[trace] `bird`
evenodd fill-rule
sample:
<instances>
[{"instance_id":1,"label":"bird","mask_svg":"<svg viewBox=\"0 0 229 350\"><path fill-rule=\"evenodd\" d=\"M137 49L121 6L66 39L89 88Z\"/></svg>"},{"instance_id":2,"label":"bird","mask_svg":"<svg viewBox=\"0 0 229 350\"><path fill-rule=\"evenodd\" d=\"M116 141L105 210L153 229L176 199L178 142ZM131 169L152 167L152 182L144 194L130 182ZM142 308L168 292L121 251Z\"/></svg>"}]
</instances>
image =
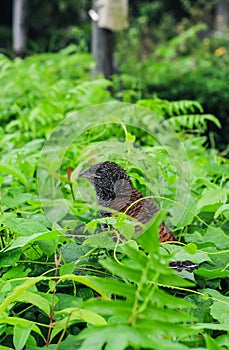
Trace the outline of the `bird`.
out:
<instances>
[{"instance_id":1,"label":"bird","mask_svg":"<svg viewBox=\"0 0 229 350\"><path fill-rule=\"evenodd\" d=\"M143 194L134 187L130 178L122 167L113 162L107 161L94 165L89 169L79 174L79 177L87 178L94 186L96 194L97 200L99 206L111 209L118 212L123 212L143 224L147 224L159 210L157 206L148 198L144 198ZM163 221L160 226L159 231L160 242L176 241L177 240L175 236ZM102 217L107 217L112 215L112 213L102 210L100 212ZM135 229L137 233L142 229L139 225Z\"/></svg>"},{"instance_id":2,"label":"bird","mask_svg":"<svg viewBox=\"0 0 229 350\"><path fill-rule=\"evenodd\" d=\"M112 209L110 211L100 210L101 218L112 216L112 211L122 212L135 219L142 224L147 224L160 209L152 202L150 198L145 198L143 194L134 187L130 178L125 170L115 162L106 161L94 165L79 174L79 177L88 179L93 184L96 194L97 202L100 207ZM172 232L164 222L162 222L159 227L159 238L160 242L172 242L176 243L177 239ZM171 263L171 268L177 268L178 272L184 269L191 272L193 269L197 268L196 265L189 261L183 262L175 262ZM135 231L139 232L143 229L140 225L135 226ZM102 228L107 229L106 224Z\"/></svg>"}]
</instances>

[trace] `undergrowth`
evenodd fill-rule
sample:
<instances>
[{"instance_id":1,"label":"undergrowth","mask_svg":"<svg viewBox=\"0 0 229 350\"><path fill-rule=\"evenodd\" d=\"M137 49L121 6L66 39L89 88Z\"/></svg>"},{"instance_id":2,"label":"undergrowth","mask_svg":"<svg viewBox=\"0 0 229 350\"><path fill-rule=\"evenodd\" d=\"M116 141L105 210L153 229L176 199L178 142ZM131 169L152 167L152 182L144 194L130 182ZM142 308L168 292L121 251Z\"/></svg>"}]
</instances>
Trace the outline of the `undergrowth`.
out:
<instances>
[{"instance_id":1,"label":"undergrowth","mask_svg":"<svg viewBox=\"0 0 229 350\"><path fill-rule=\"evenodd\" d=\"M5 56L0 56L0 76L1 88L0 99L1 141L0 180L1 186L0 317L0 349L36 349L40 348L93 350L112 349L229 349L229 281L228 248L229 212L228 193L229 163L215 148L206 148L207 142L203 135L209 122L221 127L217 117L205 113L198 102L185 100L171 102L157 98L137 101L137 106L122 104L120 113L99 103L114 101L107 89L109 83L104 80L90 82L88 67L91 57L76 53L71 47L56 54L37 55L24 60L9 61ZM116 215L110 219L114 229L115 241L109 233L100 231L101 220L95 202L94 192L90 184L78 179L80 169L108 158L123 166L132 179L134 186L161 206L161 211L141 236L133 237L133 222L123 215ZM165 219L178 238L178 244L159 244L157 234L159 225ZM168 266L170 261L190 260L201 266L193 273L172 271ZM87 124L89 115L103 122L99 125ZM50 143L44 147L47 137L52 134L59 143ZM68 137L71 132L80 135L68 145ZM146 128L155 130L155 134L145 132ZM125 114L126 124L118 118ZM82 109L95 104L99 105L90 109ZM75 122L63 124L69 118ZM163 145L158 142L160 134Z\"/></svg>"}]
</instances>

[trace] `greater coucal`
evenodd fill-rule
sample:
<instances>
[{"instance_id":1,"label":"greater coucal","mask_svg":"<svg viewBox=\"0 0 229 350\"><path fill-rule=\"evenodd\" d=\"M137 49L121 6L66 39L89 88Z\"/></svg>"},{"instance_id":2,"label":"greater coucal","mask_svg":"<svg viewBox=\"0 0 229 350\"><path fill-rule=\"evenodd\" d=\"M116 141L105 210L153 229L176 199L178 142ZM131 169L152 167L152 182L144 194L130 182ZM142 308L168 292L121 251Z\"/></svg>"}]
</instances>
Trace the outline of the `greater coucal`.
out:
<instances>
[{"instance_id":1,"label":"greater coucal","mask_svg":"<svg viewBox=\"0 0 229 350\"><path fill-rule=\"evenodd\" d=\"M149 198L145 198L142 193L135 189L130 178L124 169L114 162L107 161L94 165L89 169L79 174L79 177L87 178L94 186L98 204L102 207L109 208L115 211L124 212L129 216L134 218L141 223L144 224L148 223L159 209ZM165 223L160 224L159 234L160 242L177 241L177 239ZM185 262L176 262L176 267L173 262L170 266L180 270L185 269L192 272L197 266L191 262L187 261ZM100 212L102 217L107 217L112 215L113 213L102 210ZM142 228L136 225L135 230L139 232ZM181 264L185 263L184 266Z\"/></svg>"}]
</instances>

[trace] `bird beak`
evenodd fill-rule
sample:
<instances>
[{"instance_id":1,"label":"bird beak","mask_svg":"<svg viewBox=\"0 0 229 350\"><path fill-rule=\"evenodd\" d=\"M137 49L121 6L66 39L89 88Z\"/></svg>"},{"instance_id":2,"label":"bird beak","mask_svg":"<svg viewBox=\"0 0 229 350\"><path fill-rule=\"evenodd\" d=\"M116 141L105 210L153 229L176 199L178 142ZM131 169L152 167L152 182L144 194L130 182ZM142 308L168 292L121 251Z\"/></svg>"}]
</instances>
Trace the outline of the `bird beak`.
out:
<instances>
[{"instance_id":1,"label":"bird beak","mask_svg":"<svg viewBox=\"0 0 229 350\"><path fill-rule=\"evenodd\" d=\"M95 178L99 178L101 177L95 174L96 173L89 171L91 170L87 170L82 172L77 176L79 177L86 178L90 180L94 180Z\"/></svg>"}]
</instances>

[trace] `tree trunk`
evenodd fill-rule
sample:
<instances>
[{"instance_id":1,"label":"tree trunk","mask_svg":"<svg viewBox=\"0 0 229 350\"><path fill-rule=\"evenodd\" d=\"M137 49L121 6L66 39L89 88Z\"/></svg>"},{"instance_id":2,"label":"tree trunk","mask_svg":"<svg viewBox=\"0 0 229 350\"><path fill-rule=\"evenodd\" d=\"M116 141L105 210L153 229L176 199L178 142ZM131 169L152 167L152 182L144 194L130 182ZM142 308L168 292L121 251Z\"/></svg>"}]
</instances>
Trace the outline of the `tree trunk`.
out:
<instances>
[{"instance_id":1,"label":"tree trunk","mask_svg":"<svg viewBox=\"0 0 229 350\"><path fill-rule=\"evenodd\" d=\"M104 75L105 78L110 79L111 79L113 72L113 40L114 40L112 31L108 29L98 27L96 22L93 22L92 51L92 53L96 61L95 74L95 75L100 74Z\"/></svg>"},{"instance_id":2,"label":"tree trunk","mask_svg":"<svg viewBox=\"0 0 229 350\"><path fill-rule=\"evenodd\" d=\"M215 30L216 36L217 36L221 37L225 35L229 28L229 4L228 0L218 0L216 6L215 25Z\"/></svg>"},{"instance_id":3,"label":"tree trunk","mask_svg":"<svg viewBox=\"0 0 229 350\"><path fill-rule=\"evenodd\" d=\"M95 71L93 75L95 76L101 73L106 79L111 79L113 72L114 74L113 63L114 38L113 30L112 32L110 29L103 28L99 28L96 21L92 21L92 53L95 59L96 63ZM96 12L95 0L93 0L93 8Z\"/></svg>"},{"instance_id":4,"label":"tree trunk","mask_svg":"<svg viewBox=\"0 0 229 350\"><path fill-rule=\"evenodd\" d=\"M23 57L25 56L26 47L27 35L27 24L28 4L28 0L13 0L13 52L14 52L16 56Z\"/></svg>"}]
</instances>

